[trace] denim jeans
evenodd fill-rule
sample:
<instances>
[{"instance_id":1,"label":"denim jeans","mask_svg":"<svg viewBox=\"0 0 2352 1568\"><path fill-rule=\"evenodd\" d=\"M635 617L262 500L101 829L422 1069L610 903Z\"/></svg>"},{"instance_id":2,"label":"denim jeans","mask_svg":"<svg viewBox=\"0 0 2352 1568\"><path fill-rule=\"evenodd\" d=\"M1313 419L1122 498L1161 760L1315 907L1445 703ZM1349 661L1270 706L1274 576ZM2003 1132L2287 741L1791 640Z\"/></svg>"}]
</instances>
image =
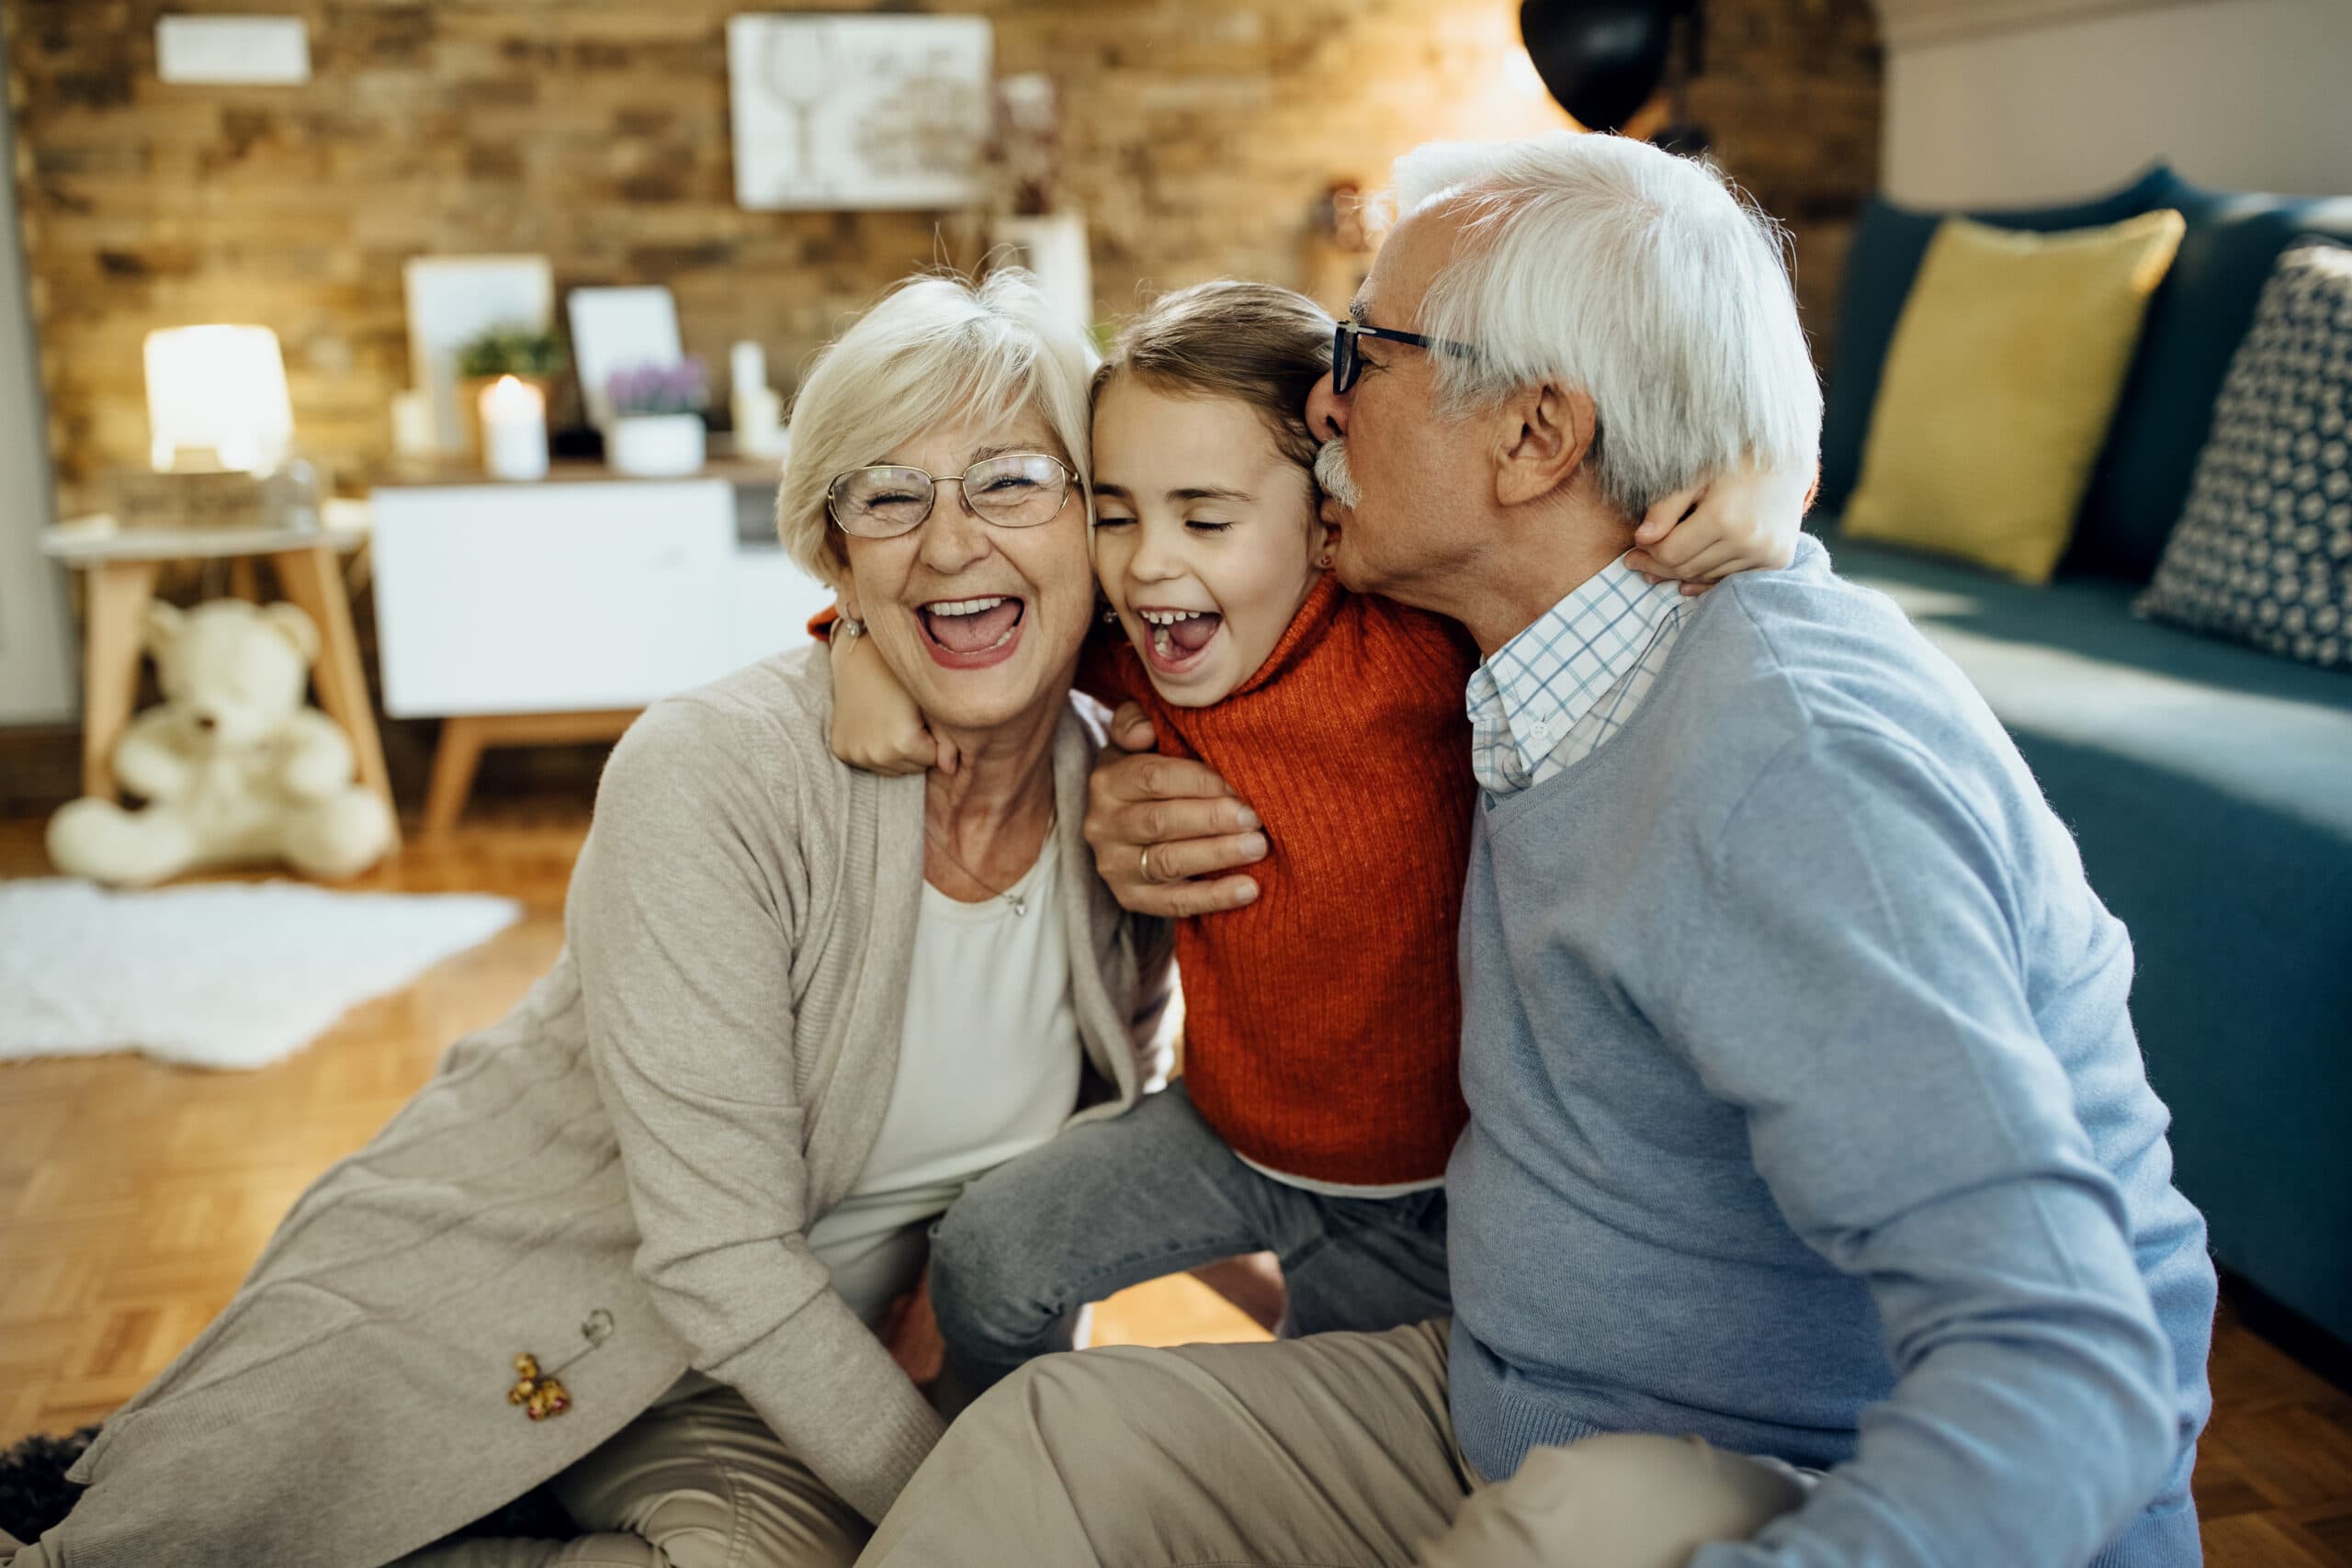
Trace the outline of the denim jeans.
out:
<instances>
[{"instance_id":1,"label":"denim jeans","mask_svg":"<svg viewBox=\"0 0 2352 1568\"><path fill-rule=\"evenodd\" d=\"M1266 1177L1244 1164L1199 1116L1180 1080L1117 1118L1076 1128L976 1181L932 1229L931 1295L958 1391L974 1396L1035 1357L1069 1348L1077 1309L1124 1288L1233 1256L1271 1250L1282 1264L1287 1292L1284 1337L1333 1330L1383 1330L1449 1314L1443 1190L1438 1188L1387 1200L1326 1197Z\"/></svg>"}]
</instances>

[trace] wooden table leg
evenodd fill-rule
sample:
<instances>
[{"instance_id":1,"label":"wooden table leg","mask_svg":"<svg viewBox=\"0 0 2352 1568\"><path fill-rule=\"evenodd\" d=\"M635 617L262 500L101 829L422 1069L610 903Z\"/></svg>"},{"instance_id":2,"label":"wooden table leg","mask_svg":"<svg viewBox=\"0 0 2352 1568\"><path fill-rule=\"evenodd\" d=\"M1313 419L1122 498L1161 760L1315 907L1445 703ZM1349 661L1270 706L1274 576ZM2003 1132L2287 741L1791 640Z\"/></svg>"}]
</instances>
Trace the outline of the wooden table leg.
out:
<instances>
[{"instance_id":1,"label":"wooden table leg","mask_svg":"<svg viewBox=\"0 0 2352 1568\"><path fill-rule=\"evenodd\" d=\"M430 838L452 829L464 809L481 753L488 747L541 745L618 739L643 710L629 709L455 716L444 719L424 813L424 832Z\"/></svg>"},{"instance_id":2,"label":"wooden table leg","mask_svg":"<svg viewBox=\"0 0 2352 1568\"><path fill-rule=\"evenodd\" d=\"M360 783L380 796L397 821L397 812L335 551L324 545L276 553L270 557L284 593L315 621L321 635L321 654L313 675L322 706L345 730L354 747Z\"/></svg>"},{"instance_id":3,"label":"wooden table leg","mask_svg":"<svg viewBox=\"0 0 2352 1568\"><path fill-rule=\"evenodd\" d=\"M118 560L103 562L91 569L87 580L85 645L84 743L84 793L104 799L117 798L111 754L129 724L135 697L143 632L143 614L160 572L159 561Z\"/></svg>"},{"instance_id":4,"label":"wooden table leg","mask_svg":"<svg viewBox=\"0 0 2352 1568\"><path fill-rule=\"evenodd\" d=\"M475 716L456 716L444 719L436 750L424 816L423 833L427 840L437 839L453 828L464 808L485 742L485 721Z\"/></svg>"}]
</instances>

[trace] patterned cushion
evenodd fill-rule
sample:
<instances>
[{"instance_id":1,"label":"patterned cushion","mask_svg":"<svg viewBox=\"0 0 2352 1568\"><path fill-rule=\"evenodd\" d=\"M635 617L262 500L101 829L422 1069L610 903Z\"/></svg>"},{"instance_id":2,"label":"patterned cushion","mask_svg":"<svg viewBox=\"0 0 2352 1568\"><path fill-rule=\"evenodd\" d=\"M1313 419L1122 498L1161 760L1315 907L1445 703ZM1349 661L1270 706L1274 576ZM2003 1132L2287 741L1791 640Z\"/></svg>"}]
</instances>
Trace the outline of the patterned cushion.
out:
<instances>
[{"instance_id":1,"label":"patterned cushion","mask_svg":"<svg viewBox=\"0 0 2352 1568\"><path fill-rule=\"evenodd\" d=\"M2080 571L2148 583L2186 504L2232 356L2252 324L2263 288L2281 252L2312 236L2352 243L2352 197L2319 198L2204 191L2181 182L2161 205L2182 210L2188 228L2172 269L2152 301L2139 350L2061 574Z\"/></svg>"},{"instance_id":2,"label":"patterned cushion","mask_svg":"<svg viewBox=\"0 0 2352 1568\"><path fill-rule=\"evenodd\" d=\"M2352 249L2312 240L2283 252L2263 292L2253 326L2233 358L2187 504L2149 590L2138 602L2143 612L2322 667L2352 668Z\"/></svg>"}]
</instances>

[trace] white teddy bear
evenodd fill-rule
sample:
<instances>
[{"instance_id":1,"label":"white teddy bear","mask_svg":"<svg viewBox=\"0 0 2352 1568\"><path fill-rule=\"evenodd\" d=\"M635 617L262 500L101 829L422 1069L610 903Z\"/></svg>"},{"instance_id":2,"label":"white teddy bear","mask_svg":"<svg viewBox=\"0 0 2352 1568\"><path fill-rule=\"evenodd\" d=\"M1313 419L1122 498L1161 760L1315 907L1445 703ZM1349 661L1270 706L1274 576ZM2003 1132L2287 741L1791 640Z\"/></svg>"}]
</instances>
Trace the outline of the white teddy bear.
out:
<instances>
[{"instance_id":1,"label":"white teddy bear","mask_svg":"<svg viewBox=\"0 0 2352 1568\"><path fill-rule=\"evenodd\" d=\"M326 715L305 705L309 668L318 650L318 630L300 607L222 598L185 612L157 602L147 612L144 640L157 665L164 702L135 717L117 747L113 761L119 784L150 804L132 811L96 797L74 800L53 816L46 834L50 859L63 873L111 884L144 886L195 869L281 858L310 876L344 878L374 864L397 840L392 817L379 796L354 784L355 756L346 736Z\"/></svg>"}]
</instances>

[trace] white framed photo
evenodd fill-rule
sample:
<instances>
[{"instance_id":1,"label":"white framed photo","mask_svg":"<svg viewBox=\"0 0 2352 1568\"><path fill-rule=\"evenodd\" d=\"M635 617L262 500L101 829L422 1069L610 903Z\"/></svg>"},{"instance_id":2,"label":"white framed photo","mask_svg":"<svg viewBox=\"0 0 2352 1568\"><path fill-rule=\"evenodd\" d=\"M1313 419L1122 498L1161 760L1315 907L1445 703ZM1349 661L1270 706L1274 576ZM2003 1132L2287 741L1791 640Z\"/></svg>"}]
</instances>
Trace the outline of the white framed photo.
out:
<instances>
[{"instance_id":1,"label":"white framed photo","mask_svg":"<svg viewBox=\"0 0 2352 1568\"><path fill-rule=\"evenodd\" d=\"M607 382L615 372L649 365L672 366L683 358L682 336L674 297L665 286L574 288L567 299L572 357L588 421L599 430L609 430L611 409Z\"/></svg>"},{"instance_id":2,"label":"white framed photo","mask_svg":"<svg viewBox=\"0 0 2352 1568\"><path fill-rule=\"evenodd\" d=\"M732 17L727 30L737 203L749 209L931 209L970 206L982 195L982 164L991 129L992 27L987 18L954 16L822 16L757 14Z\"/></svg>"}]
</instances>

